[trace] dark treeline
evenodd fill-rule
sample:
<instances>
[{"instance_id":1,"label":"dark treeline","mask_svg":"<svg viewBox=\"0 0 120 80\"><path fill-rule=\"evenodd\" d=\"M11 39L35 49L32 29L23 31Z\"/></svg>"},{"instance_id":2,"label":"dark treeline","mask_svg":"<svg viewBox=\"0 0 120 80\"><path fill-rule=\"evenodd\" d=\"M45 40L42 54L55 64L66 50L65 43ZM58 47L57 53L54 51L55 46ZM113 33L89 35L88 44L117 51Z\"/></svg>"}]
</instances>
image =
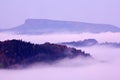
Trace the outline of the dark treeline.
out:
<instances>
[{"instance_id":1,"label":"dark treeline","mask_svg":"<svg viewBox=\"0 0 120 80\"><path fill-rule=\"evenodd\" d=\"M66 58L74 58L78 56L84 57L87 58L85 57L90 57L90 54L84 53L86 52L79 50L74 49L76 48L70 48L66 46L62 45L52 44L48 43L42 44L35 44L28 42L27 42L20 40L9 40L1 42L0 43L0 68L8 68L12 66L25 65L27 65L37 62L54 63L52 62Z\"/></svg>"}]
</instances>

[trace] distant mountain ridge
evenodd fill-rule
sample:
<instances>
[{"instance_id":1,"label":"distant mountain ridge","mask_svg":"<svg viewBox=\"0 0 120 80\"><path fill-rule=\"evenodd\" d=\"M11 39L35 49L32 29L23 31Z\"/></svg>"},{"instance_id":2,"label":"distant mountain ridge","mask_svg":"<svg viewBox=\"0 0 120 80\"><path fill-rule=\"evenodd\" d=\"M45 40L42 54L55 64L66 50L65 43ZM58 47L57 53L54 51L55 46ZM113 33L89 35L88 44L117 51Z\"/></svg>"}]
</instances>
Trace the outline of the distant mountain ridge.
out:
<instances>
[{"instance_id":1,"label":"distant mountain ridge","mask_svg":"<svg viewBox=\"0 0 120 80\"><path fill-rule=\"evenodd\" d=\"M100 24L86 23L82 22L68 21L51 20L48 19L27 19L24 24L21 25L10 29L8 29L3 31L7 31L14 32L20 34L39 34L54 33L81 33L86 32L95 33L110 32L120 32L120 28L112 25L106 24Z\"/></svg>"},{"instance_id":2,"label":"distant mountain ridge","mask_svg":"<svg viewBox=\"0 0 120 80\"><path fill-rule=\"evenodd\" d=\"M78 47L90 47L96 45L98 45L99 44L97 40L95 39L86 39L82 41L81 40L79 41L66 42L63 42L60 44L67 45Z\"/></svg>"},{"instance_id":3,"label":"distant mountain ridge","mask_svg":"<svg viewBox=\"0 0 120 80\"><path fill-rule=\"evenodd\" d=\"M106 42L100 43L95 39L84 39L83 41L79 40L81 41L76 41L68 42L64 42L60 43L60 44L72 46L77 47L85 47L98 46L105 46L117 48L120 48L120 43L114 42Z\"/></svg>"}]
</instances>

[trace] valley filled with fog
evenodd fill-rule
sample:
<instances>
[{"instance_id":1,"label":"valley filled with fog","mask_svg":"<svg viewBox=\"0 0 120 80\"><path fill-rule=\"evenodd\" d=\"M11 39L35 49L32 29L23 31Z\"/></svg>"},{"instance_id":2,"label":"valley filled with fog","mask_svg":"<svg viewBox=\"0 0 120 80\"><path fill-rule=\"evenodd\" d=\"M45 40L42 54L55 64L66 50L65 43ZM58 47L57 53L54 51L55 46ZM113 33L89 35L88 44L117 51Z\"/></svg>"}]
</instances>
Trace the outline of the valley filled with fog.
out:
<instances>
[{"instance_id":1,"label":"valley filled with fog","mask_svg":"<svg viewBox=\"0 0 120 80\"><path fill-rule=\"evenodd\" d=\"M48 42L55 43L64 42L75 41L87 39L92 38L98 40L100 42L120 42L120 33L116 33L118 32L114 33L110 32L100 33L84 33L78 34L74 33L76 34L68 33L63 33L65 32L61 33L53 33L49 34L35 35L31 35L29 34L27 35L28 34L24 35L26 34L22 35L18 34L18 35L14 33L2 32L4 33L0 33L0 38L1 36L0 41L1 41L9 39L21 39L25 41L29 41L35 43L43 43Z\"/></svg>"},{"instance_id":2,"label":"valley filled with fog","mask_svg":"<svg viewBox=\"0 0 120 80\"><path fill-rule=\"evenodd\" d=\"M93 80L119 80L120 78L119 73L120 75L120 68L119 70L120 64L120 48L116 48L103 46L94 46L90 47L75 47L78 49L83 49L81 50L91 54L91 56L95 59L93 60L82 60L78 58L74 59L71 60L67 59L62 60L54 65L39 65L37 64L26 69L16 69L18 70L10 69L1 69L0 72L0 79L3 80L34 80L49 80L47 79L54 80ZM82 40L86 39L93 38L99 41L100 42L120 42L120 33L115 33L107 32L105 33L100 33L96 34L92 33L71 34L63 34L65 33L59 34L53 34L35 35L18 35L6 33L0 33L0 41L3 41L9 39L20 39L25 41L29 41L33 43L38 43L40 44L46 42L56 43L73 41Z\"/></svg>"},{"instance_id":3,"label":"valley filled with fog","mask_svg":"<svg viewBox=\"0 0 120 80\"><path fill-rule=\"evenodd\" d=\"M0 80L120 80L120 8L120 0L0 0Z\"/></svg>"}]
</instances>

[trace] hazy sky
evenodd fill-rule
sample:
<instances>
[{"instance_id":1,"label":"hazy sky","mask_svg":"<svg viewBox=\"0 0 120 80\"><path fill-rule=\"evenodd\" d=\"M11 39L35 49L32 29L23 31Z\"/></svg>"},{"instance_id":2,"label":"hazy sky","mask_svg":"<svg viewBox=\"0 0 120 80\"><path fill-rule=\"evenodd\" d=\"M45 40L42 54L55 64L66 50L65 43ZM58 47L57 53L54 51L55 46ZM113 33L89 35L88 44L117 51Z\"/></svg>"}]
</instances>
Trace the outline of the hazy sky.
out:
<instances>
[{"instance_id":1,"label":"hazy sky","mask_svg":"<svg viewBox=\"0 0 120 80\"><path fill-rule=\"evenodd\" d=\"M86 22L99 23L103 23L112 24L118 26L120 26L120 0L0 0L0 28L5 28L14 27L20 24L24 23L25 19L29 18L46 19L64 20L75 21Z\"/></svg>"}]
</instances>

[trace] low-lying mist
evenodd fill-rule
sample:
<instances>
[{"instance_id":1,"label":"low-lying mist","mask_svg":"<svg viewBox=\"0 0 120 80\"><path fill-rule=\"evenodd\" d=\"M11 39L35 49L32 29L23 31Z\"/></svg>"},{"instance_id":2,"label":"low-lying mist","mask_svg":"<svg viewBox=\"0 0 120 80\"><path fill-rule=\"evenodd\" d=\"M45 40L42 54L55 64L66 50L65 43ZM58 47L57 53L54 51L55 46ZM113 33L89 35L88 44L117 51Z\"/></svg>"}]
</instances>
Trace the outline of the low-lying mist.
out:
<instances>
[{"instance_id":1,"label":"low-lying mist","mask_svg":"<svg viewBox=\"0 0 120 80\"><path fill-rule=\"evenodd\" d=\"M19 35L8 33L0 33L1 39L0 37L0 41L3 40L1 41L8 39L21 39L25 41L29 41L35 43L39 43L50 42L54 43L61 42L65 42L76 41L80 40L89 39L90 38L95 39L101 43L102 42L120 42L120 35L119 37L120 33L117 33L107 32L105 33L97 33L99 34L92 33L88 33L74 34L67 34L69 33L65 34L64 33L60 34L58 33L54 34L50 34L36 35Z\"/></svg>"},{"instance_id":2,"label":"low-lying mist","mask_svg":"<svg viewBox=\"0 0 120 80\"><path fill-rule=\"evenodd\" d=\"M76 47L77 49L81 49L88 53L89 53L93 56L94 60L88 59L87 60L79 59L79 57L75 58L77 59L68 60L70 59L65 59L53 65L45 65L45 66L37 64L33 65L26 69L9 70L0 70L0 80L49 80L47 79L52 80L120 80L120 57L119 59L120 54L120 50L119 48L115 48L99 46L94 46L92 47ZM94 38L98 40L100 42L110 41L111 42L119 42L120 40L120 36L119 38L120 33L107 33L93 34L89 33L77 34L61 34L43 35L16 35L4 34L2 33L0 34L1 38L0 40L13 39L21 39L26 41L30 41L34 43L38 43L51 42L55 43L60 42L67 41L82 40L88 38Z\"/></svg>"},{"instance_id":3,"label":"low-lying mist","mask_svg":"<svg viewBox=\"0 0 120 80\"><path fill-rule=\"evenodd\" d=\"M119 59L120 53L119 55L120 50L116 48L98 47L93 47L89 48L85 48L82 50L86 50L86 51L91 53L91 54L97 61L96 63L95 60L93 64L89 64L90 60L89 62L85 61L80 61L78 58L73 60L67 60L67 59L62 61L55 65L49 66L42 66L38 65L36 66L37 67L33 66L27 69L17 70L0 70L0 79L3 80L22 80L34 80L32 79L39 80L57 80L55 79L60 80L81 80L79 79L84 80L119 80L120 78L119 73L120 75L120 68L119 70L120 64L120 57ZM88 65L85 65L86 64Z\"/></svg>"}]
</instances>

